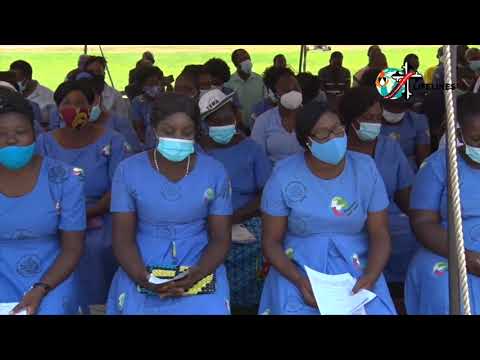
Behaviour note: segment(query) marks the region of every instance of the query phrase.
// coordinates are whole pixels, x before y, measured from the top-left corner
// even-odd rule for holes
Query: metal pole
[[[111,75],[109,69],[108,64],[106,64],[106,70],[110,80],[112,87],[113,88],[115,89]],[[101,45],[99,45],[99,47],[102,57],[105,58]]]
[[[300,48],[300,52],[299,67],[299,71],[298,71],[299,73],[302,72],[303,55],[304,45],[301,45]]]
[[[86,56],[87,53],[88,45],[84,45],[84,53]]]
[[[304,52],[303,67],[303,72],[306,72],[307,55],[308,50],[306,44],[304,47]]]

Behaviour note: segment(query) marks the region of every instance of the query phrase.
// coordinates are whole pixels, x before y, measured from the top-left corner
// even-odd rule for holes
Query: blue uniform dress
[[[373,160],[369,156],[355,152],[347,152],[345,169],[336,179],[324,180],[314,175],[308,167],[303,154],[297,154],[278,163],[264,189],[262,199],[262,211],[271,216],[288,216],[288,226],[283,245],[286,253],[297,266],[299,271],[305,276],[305,265],[317,271],[328,274],[350,273],[353,277],[358,278],[362,275],[367,263],[369,241],[366,227],[367,213],[385,210],[389,204],[385,186]],[[289,314],[293,315],[312,314],[319,314],[318,310],[306,305],[300,292],[295,285],[285,278],[272,266],[267,276],[262,294],[259,314]],[[364,307],[368,314],[396,314],[385,280],[382,274],[372,290],[378,296]]]
[[[274,163],[296,153],[304,152],[304,148],[298,142],[295,131],[291,133],[287,132],[283,126],[278,107],[276,107],[267,111],[258,117],[255,122],[252,129],[251,138],[260,145],[272,162]]]
[[[105,128],[105,133],[94,143],[80,149],[65,149],[56,141],[51,131],[40,136],[37,141],[37,149],[40,154],[55,158],[78,168],[85,175],[85,186],[86,208],[94,205],[102,198],[104,194],[110,191],[114,172],[120,161],[124,159],[128,150],[123,136],[112,130]],[[87,224],[86,245],[82,259],[79,266],[79,274],[82,287],[82,294],[84,298],[82,307],[84,312],[88,312],[88,305],[104,304],[106,299],[111,280],[117,267],[111,247],[111,215],[108,213],[100,217],[90,219]]]
[[[407,313],[411,315],[424,314],[449,314],[449,297],[448,260],[424,248],[420,247],[410,263],[405,283],[405,300]],[[448,180],[445,150],[439,150],[425,160],[415,179],[412,192],[410,205],[412,209],[439,212],[441,219],[441,225],[447,232],[448,222],[448,192],[447,188]],[[480,178],[480,170],[470,167],[459,154],[458,159],[458,170],[460,182],[460,198],[462,210],[463,231],[465,248],[472,251],[480,252],[480,193],[478,186]],[[468,273],[471,309],[473,314],[480,315],[480,278]]]
[[[271,173],[271,163],[259,145],[252,140],[248,138],[237,144],[227,148],[208,149],[206,153],[222,163],[226,169],[232,184],[232,202],[234,211],[243,207],[255,197],[263,188]],[[251,233],[255,235],[257,242],[250,244],[233,244],[225,264],[227,271],[231,293],[231,303],[236,306],[256,306],[259,302],[262,283],[257,275],[261,268],[262,261],[261,246],[261,222],[259,216],[248,220],[244,224]]]
[[[397,124],[390,124],[386,123],[382,124],[381,134],[399,142],[399,143],[407,158],[414,172],[416,172],[418,168],[416,161],[415,149],[417,145],[430,145],[430,135],[428,119],[425,115],[407,111],[404,116],[401,122]]]
[[[131,119],[132,123],[139,122],[143,123],[145,130],[145,142],[143,147],[145,151],[146,150],[154,148],[157,144],[157,140],[150,123],[151,106],[151,102],[142,95],[141,95],[134,98],[131,105]]]
[[[396,192],[412,186],[414,178],[414,174],[402,150],[397,142],[384,136],[380,135],[378,138],[374,157],[377,168],[385,184],[390,203],[389,210],[389,227],[392,244],[392,252],[384,274],[388,282],[403,282],[404,280],[408,265],[413,255],[418,248],[418,244],[416,240],[410,225],[408,216],[402,212],[395,203],[394,198]]]
[[[122,162],[116,171],[113,183],[111,211],[121,213],[135,213],[137,218],[137,229],[136,240],[139,251],[145,265],[159,267],[192,266],[197,264],[208,243],[208,217],[212,215],[227,216],[232,214],[231,193],[231,185],[224,167],[217,160],[198,152],[195,166],[189,174],[177,182],[172,182],[153,168],[148,156],[148,151],[135,155]],[[112,282],[107,303],[107,314],[230,314],[229,290],[225,268],[222,264],[215,270],[216,284],[215,293],[162,299],[158,296],[141,293],[135,284],[122,268],[118,269]]]
[[[114,130],[123,135],[126,141],[130,147],[132,153],[137,153],[142,151],[143,149],[135,131],[129,119],[122,117],[115,113],[110,113],[110,117],[108,119],[105,124],[110,129]],[[52,111],[50,121],[50,130],[52,130],[65,127],[65,124],[61,118],[57,110]]]
[[[11,198],[0,193],[0,302],[20,302],[30,287],[41,279],[52,265],[61,252],[60,231],[84,231],[86,226],[83,179],[72,167],[51,158],[43,158],[40,172],[35,187],[31,192],[19,197]],[[46,295],[40,305],[37,314],[77,314],[80,303],[79,293],[79,283],[75,273]]]

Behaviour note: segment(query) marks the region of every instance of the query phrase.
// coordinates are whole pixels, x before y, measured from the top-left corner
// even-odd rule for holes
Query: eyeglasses
[[[345,127],[342,125],[338,124],[333,130],[323,129],[312,135],[311,138],[316,141],[320,143],[323,143],[327,141],[331,138],[333,133],[333,137],[342,137],[345,133]]]

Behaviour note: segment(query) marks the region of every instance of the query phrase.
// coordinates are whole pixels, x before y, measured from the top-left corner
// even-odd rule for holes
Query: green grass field
[[[186,64],[200,64],[212,57],[219,57],[226,61],[234,72],[233,65],[230,61],[231,51],[239,46],[182,46],[162,47],[156,46],[134,47],[103,46],[113,80],[116,89],[123,90],[128,81],[128,73],[135,65],[144,50],[150,49],[154,53],[157,65],[164,71],[165,75],[178,75]],[[81,46],[67,46],[63,48],[43,47],[23,49],[8,49],[0,46],[0,70],[7,70],[11,62],[20,59],[26,60],[32,65],[34,73],[33,77],[42,84],[54,90],[63,80],[67,72],[76,67],[78,57],[82,50]],[[291,68],[298,72],[299,52],[299,46],[242,46],[250,52],[254,66],[253,70],[261,74],[265,68],[271,65],[275,54],[284,53]],[[420,60],[420,72],[437,63],[436,56],[438,46],[381,46],[387,57],[389,67],[401,67],[404,56],[410,53],[416,53]],[[367,58],[366,53],[368,46],[339,46],[331,45],[332,51],[339,50],[344,54],[344,66],[353,73],[367,64]],[[327,65],[331,52],[314,51],[308,53],[307,70],[316,74],[321,67]],[[101,55],[98,46],[91,45],[89,54]]]

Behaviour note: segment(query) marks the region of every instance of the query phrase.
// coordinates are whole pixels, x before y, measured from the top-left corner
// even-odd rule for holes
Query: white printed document
[[[322,315],[366,315],[364,306],[375,298],[377,294],[365,289],[361,289],[357,294],[353,294],[352,290],[355,285],[357,280],[348,273],[337,275],[330,275],[318,272],[306,266],[305,265],[306,272],[312,288],[319,310]]]

